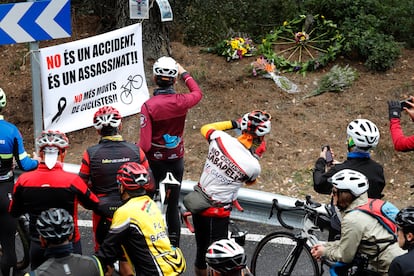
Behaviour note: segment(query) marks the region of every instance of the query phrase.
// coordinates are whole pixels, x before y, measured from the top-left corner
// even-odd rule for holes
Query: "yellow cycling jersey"
[[[98,253],[98,257],[106,259],[114,259],[120,244],[128,260],[132,265],[136,271],[136,275],[179,275],[185,271],[186,263],[183,254],[179,248],[173,248],[168,237],[166,226],[161,212],[155,202],[148,196],[132,197],[115,211],[110,230]]]

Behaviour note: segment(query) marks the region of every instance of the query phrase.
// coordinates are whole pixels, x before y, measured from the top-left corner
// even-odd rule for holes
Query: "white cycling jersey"
[[[235,138],[221,130],[211,131],[210,136],[205,137],[210,141],[209,150],[207,158],[200,180],[200,184],[203,189],[212,199],[225,203],[230,203],[237,198],[239,188],[247,181],[253,181],[257,178],[261,171],[259,162],[250,152],[247,148]]]

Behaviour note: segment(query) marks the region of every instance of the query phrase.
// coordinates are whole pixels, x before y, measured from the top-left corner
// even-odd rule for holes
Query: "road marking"
[[[246,240],[248,241],[259,242],[264,236],[265,235],[255,234],[247,234],[246,236]],[[91,228],[92,226],[92,221],[90,220],[78,220],[78,226],[81,227],[86,227]],[[191,235],[195,235],[187,228],[181,228],[181,234],[190,236]]]

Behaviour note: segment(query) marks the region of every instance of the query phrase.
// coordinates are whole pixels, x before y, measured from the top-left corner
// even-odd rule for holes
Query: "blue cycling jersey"
[[[23,143],[23,139],[21,134],[15,125],[4,120],[3,116],[0,115],[0,177],[7,178],[11,174],[13,167],[13,157],[14,157],[18,165],[22,170],[27,171],[37,168],[38,162],[30,158],[26,152]]]

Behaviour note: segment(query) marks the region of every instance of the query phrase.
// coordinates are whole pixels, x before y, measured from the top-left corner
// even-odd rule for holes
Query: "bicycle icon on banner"
[[[127,80],[127,83],[121,86],[122,91],[120,95],[121,99],[123,103],[128,105],[132,103],[133,99],[132,90],[135,89],[137,90],[141,88],[143,84],[143,77],[140,75],[136,75],[134,76],[130,75]]]

